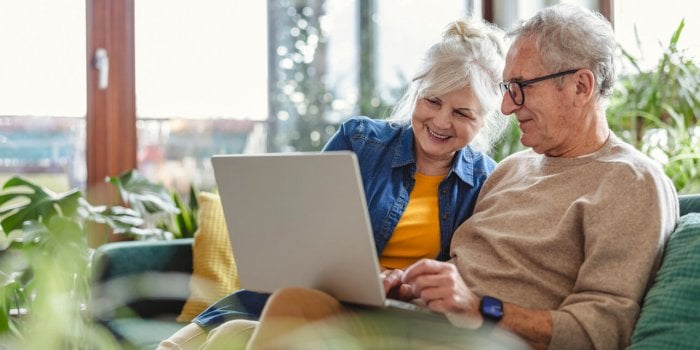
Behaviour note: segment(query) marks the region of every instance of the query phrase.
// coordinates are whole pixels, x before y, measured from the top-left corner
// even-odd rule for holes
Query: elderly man
[[[515,115],[522,133],[521,142],[530,149],[513,155],[501,162],[482,188],[473,215],[457,229],[452,242],[450,262],[422,260],[402,270],[385,271],[385,288],[402,299],[419,301],[434,311],[445,314],[444,328],[448,337],[470,332],[461,328],[478,328],[487,321],[518,335],[534,348],[569,349],[623,349],[629,342],[645,291],[659,264],[663,248],[678,218],[676,190],[657,164],[615,136],[608,127],[604,110],[614,83],[614,63],[615,41],[610,24],[600,16],[582,8],[568,5],[558,5],[544,9],[513,32],[513,43],[508,53],[504,72],[502,113]],[[283,317],[317,322],[342,313],[355,320],[343,324],[349,333],[362,337],[379,331],[355,315],[365,315],[315,291],[291,289],[273,293],[250,345],[265,347],[284,333],[301,327],[275,327],[274,320]],[[405,336],[431,340],[438,338],[433,334],[421,335],[415,326]]]
[[[677,200],[674,187],[656,164],[615,136],[608,127],[605,114],[606,101],[613,88],[615,41],[611,27],[602,17],[579,7],[561,5],[544,9],[513,32],[514,40],[506,59],[502,87],[505,94],[501,107],[504,114],[515,114],[522,132],[521,143],[531,148],[505,159],[486,182],[479,197],[474,215],[456,231],[452,244],[452,266],[426,261],[407,268],[402,281],[411,285],[413,296],[420,297],[434,310],[490,319],[521,336],[535,347],[556,349],[623,348],[628,344],[645,290],[660,261],[664,245],[678,218]],[[480,303],[495,305],[496,312],[478,308]]]

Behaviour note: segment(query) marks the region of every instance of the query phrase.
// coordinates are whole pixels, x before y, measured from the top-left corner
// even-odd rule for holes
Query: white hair
[[[498,87],[502,74],[506,49],[504,41],[504,32],[495,26],[481,20],[470,18],[465,18],[450,23],[443,33],[442,40],[429,48],[424,58],[422,66],[414,77],[406,92],[393,109],[390,120],[404,121],[412,117],[418,99],[428,96],[439,96],[469,86],[479,102],[485,121],[482,129],[473,140],[472,146],[484,152],[489,152],[491,148],[500,138],[509,121],[499,112],[502,95]]]

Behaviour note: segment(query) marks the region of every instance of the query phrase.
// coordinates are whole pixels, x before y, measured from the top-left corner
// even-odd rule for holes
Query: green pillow
[[[688,349],[698,346],[698,339],[697,334],[700,329],[700,213],[690,213],[681,217],[679,222],[666,248],[662,264],[656,276],[654,284],[645,297],[640,316],[632,337],[630,349]]]

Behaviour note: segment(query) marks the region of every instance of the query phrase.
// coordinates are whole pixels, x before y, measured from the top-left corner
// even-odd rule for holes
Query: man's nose
[[[507,92],[503,94],[501,106],[501,111],[504,115],[508,116],[508,115],[512,114],[522,106],[520,106],[516,105],[510,95]]]

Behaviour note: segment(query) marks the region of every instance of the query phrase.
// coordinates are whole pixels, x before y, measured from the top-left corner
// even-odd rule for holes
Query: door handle
[[[98,72],[98,87],[101,91],[107,89],[109,81],[109,60],[107,50],[103,48],[98,48],[95,52],[94,61],[94,65]]]

